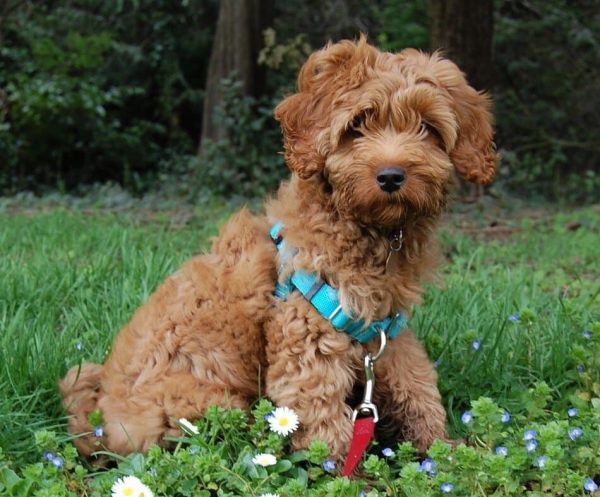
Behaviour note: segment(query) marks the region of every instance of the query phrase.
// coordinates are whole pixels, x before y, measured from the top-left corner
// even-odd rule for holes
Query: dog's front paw
[[[443,437],[440,437],[440,440],[445,443],[449,445],[453,448],[455,448],[460,445],[462,444],[466,444],[466,441],[463,439],[452,439],[447,436]]]
[[[292,438],[292,445],[294,449],[304,449],[309,447],[310,443],[314,440],[319,440],[325,443],[329,449],[328,459],[336,464],[338,468],[343,465],[350,446],[353,430],[353,424],[347,417],[334,421],[330,419],[319,425],[313,427],[309,426],[297,431]]]
[[[413,443],[418,452],[422,454],[425,454],[435,440],[439,440],[450,445],[450,446],[454,447],[460,444],[463,440],[453,440],[449,438],[445,430],[445,428],[436,430],[424,429],[417,431],[413,429],[413,435],[408,437]]]
[[[336,428],[335,433],[332,434],[332,438],[327,441],[330,452],[329,459],[335,461],[340,472],[350,449],[353,433],[353,424],[349,419],[345,419],[344,422],[339,424]]]

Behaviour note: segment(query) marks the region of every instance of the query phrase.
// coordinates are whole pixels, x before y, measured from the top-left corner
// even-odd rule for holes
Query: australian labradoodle
[[[482,184],[490,182],[496,172],[489,98],[470,87],[454,62],[408,48],[396,54],[381,52],[361,38],[358,42],[341,41],[312,54],[300,71],[297,92],[281,102],[274,111],[283,131],[285,158],[292,174],[259,217],[241,209],[222,229],[209,253],[196,256],[163,283],[118,334],[105,365],[85,364],[72,368],[59,383],[72,434],[84,434],[74,441],[84,455],[102,448],[121,453],[146,450],[166,436],[179,434],[178,418],[196,419],[211,405],[247,408],[262,391],[277,405],[295,409],[301,424],[292,439],[294,447],[305,447],[315,437],[326,442],[337,460],[347,453],[352,433],[351,402],[363,382],[363,356],[378,349],[378,339],[363,344],[332,323],[339,316],[353,319],[348,326],[354,330],[402,312],[406,317],[412,305],[420,301],[422,280],[432,271],[438,254],[433,228],[445,205],[455,169],[465,179]],[[405,328],[389,344],[375,367],[374,401],[382,417],[381,427],[425,450],[435,438],[446,438],[445,413],[436,384],[437,377],[425,351],[412,332]],[[322,283],[342,307],[326,317],[311,299]],[[285,296],[275,289],[289,287],[291,274],[313,275],[320,284],[302,292],[292,284]],[[105,419],[103,437],[94,437],[87,415],[98,408]]]

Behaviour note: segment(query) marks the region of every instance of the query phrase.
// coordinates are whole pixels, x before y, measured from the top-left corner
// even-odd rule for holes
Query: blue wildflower
[[[322,466],[324,470],[328,472],[332,472],[335,471],[336,467],[336,465],[335,461],[328,459],[327,459],[323,462]]]
[[[264,416],[264,420],[268,422],[270,422],[270,421],[274,416],[273,412],[270,412]]]
[[[437,467],[435,462],[432,459],[428,458],[424,460],[423,460],[419,468],[420,473],[421,472],[425,472],[433,477],[436,473]]]
[[[537,459],[536,464],[539,467],[537,468],[543,469],[547,460],[546,456],[539,456]]]
[[[83,346],[81,342],[79,341],[77,342],[76,342],[75,346],[76,350],[81,351],[83,348]]]
[[[572,407],[567,410],[567,414],[569,417],[573,417],[577,416],[578,412],[578,410],[574,407]]]
[[[587,491],[591,493],[597,492],[599,488],[598,486],[592,478],[588,478],[584,483],[583,488]]]
[[[516,322],[520,320],[520,316],[517,314],[512,314],[508,316],[508,320],[512,322]]]
[[[440,486],[440,490],[444,493],[449,493],[453,490],[454,486],[453,484],[449,482],[445,482]]]
[[[467,411],[464,412],[461,417],[461,421],[465,424],[469,424],[472,421],[473,417],[472,412],[467,410]]]
[[[358,497],[366,497],[366,494],[364,490],[360,490],[362,491],[360,492]]]
[[[579,427],[575,427],[568,430],[568,435],[570,439],[574,441],[575,440],[582,435],[583,435],[583,430]]]
[[[501,416],[501,420],[503,423],[507,423],[511,421],[511,416],[508,411],[504,410],[503,411]]]
[[[536,450],[538,446],[538,442],[534,439],[527,441],[526,448],[527,452],[532,452]]]
[[[591,339],[592,337],[592,332],[589,330],[584,330],[582,334],[583,337],[587,339]]]
[[[391,457],[394,455],[394,451],[390,448],[384,448],[381,452],[383,456],[387,457]]]
[[[498,446],[497,448],[496,446],[495,452],[497,455],[506,456],[508,455],[508,451],[507,447],[503,446]]]
[[[157,473],[155,469],[152,467],[151,466],[148,470],[148,472],[151,476],[155,478],[157,477]]]
[[[577,371],[581,373],[585,371],[585,366],[582,364],[581,364],[577,366]]]
[[[436,360],[433,364],[434,369],[438,369],[441,364],[441,359],[437,359],[439,360]]]
[[[523,437],[524,441],[528,441],[533,440],[537,437],[537,432],[534,430],[526,430]]]
[[[101,438],[103,435],[103,427],[100,425],[99,425],[95,427],[94,432],[96,438]]]
[[[477,339],[472,342],[472,349],[476,351],[480,349],[481,345],[481,340]]]
[[[43,453],[43,457],[48,461],[58,468],[62,468],[64,465],[64,460],[58,455],[50,451],[44,451]]]

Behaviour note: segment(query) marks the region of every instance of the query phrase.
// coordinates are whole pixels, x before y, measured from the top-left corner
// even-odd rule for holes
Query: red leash
[[[372,440],[374,436],[375,422],[374,417],[369,417],[357,419],[354,423],[354,430],[350,448],[343,470],[343,476],[350,476]]]
[[[373,367],[375,362],[382,354],[386,346],[386,332],[380,329],[380,348],[378,352],[374,357],[367,353],[364,360],[364,365],[366,381],[364,394],[362,403],[353,411],[352,419],[354,424],[353,435],[348,455],[343,470],[343,476],[350,476],[365,452],[368,446],[374,437],[375,424],[379,419],[377,408],[372,402],[372,398],[375,381],[375,377]],[[358,418],[359,414],[366,417]]]

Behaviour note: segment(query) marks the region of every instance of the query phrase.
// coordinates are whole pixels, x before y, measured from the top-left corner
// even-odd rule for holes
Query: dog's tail
[[[84,363],[70,369],[63,379],[59,383],[59,387],[63,400],[64,409],[70,416],[68,421],[69,427],[69,432],[75,435],[87,434],[72,440],[82,454],[88,456],[93,452],[100,449],[96,438],[89,434],[93,429],[88,420],[88,415],[97,408],[97,404],[101,383],[102,364]]]

